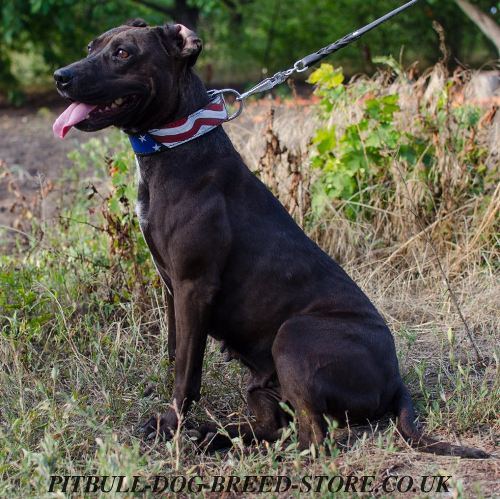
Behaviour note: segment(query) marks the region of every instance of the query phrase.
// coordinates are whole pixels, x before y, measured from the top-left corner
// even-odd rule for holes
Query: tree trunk
[[[187,0],[175,0],[173,7],[167,7],[158,3],[154,0],[134,0],[135,2],[161,13],[168,17],[167,21],[180,23],[191,29],[196,30],[199,19],[200,12],[198,8],[187,5]]]
[[[198,8],[188,5],[187,0],[176,0],[173,10],[174,21],[182,24],[189,28],[189,29],[196,30],[197,28],[200,13]]]
[[[463,11],[480,29],[495,45],[500,55],[500,27],[495,20],[483,12],[475,5],[466,0],[454,0]]]

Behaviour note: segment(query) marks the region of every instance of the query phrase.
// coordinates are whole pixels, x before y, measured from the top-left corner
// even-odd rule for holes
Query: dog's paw
[[[197,430],[190,431],[190,438],[196,445],[199,451],[206,453],[212,453],[216,451],[229,448],[232,444],[231,439],[226,436],[219,433],[217,425],[209,423],[201,425]]]
[[[167,413],[165,414],[157,414],[149,418],[141,427],[142,432],[145,440],[150,440],[158,438],[164,440],[170,440],[177,430],[178,424],[178,419],[176,415],[171,413]]]

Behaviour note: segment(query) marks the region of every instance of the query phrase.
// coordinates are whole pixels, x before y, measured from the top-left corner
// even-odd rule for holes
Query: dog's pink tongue
[[[73,125],[75,125],[84,120],[91,111],[97,107],[96,105],[92,105],[75,102],[70,105],[56,120],[53,125],[53,131],[55,136],[63,139],[69,131]]]

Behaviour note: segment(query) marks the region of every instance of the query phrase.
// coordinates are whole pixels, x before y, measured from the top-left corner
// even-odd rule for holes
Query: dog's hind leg
[[[296,399],[295,402],[291,401],[292,404],[295,408],[298,425],[299,449],[306,449],[312,444],[320,446],[327,436],[327,426],[325,417],[322,413],[318,412],[316,408],[312,407],[300,399]]]
[[[365,420],[383,414],[391,405],[399,378],[396,370],[382,362],[376,362],[376,355],[362,341],[362,335],[357,333],[362,326],[359,322],[314,315],[305,315],[291,318],[282,325],[273,344],[272,351],[284,401],[290,402],[298,418],[299,441],[301,448],[306,448],[311,444],[320,444],[326,436],[328,425],[325,416],[329,416],[341,423],[346,422],[346,412],[350,420]]]
[[[231,439],[238,437],[242,439],[245,444],[263,441],[273,442],[279,438],[281,428],[288,423],[288,417],[279,406],[280,394],[275,389],[265,388],[250,388],[247,394],[247,401],[250,413],[255,419],[253,423],[245,422],[232,423],[224,427],[224,434],[218,432],[219,428],[216,424],[210,423],[202,425],[199,429],[199,447],[208,452],[211,452],[232,446]]]

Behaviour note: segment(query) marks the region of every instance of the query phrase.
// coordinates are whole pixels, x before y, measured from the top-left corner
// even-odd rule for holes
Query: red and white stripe
[[[162,128],[149,130],[149,134],[157,141],[170,147],[190,140],[204,134],[228,120],[228,113],[222,95],[219,95],[205,107],[199,110],[187,117],[169,124]]]

